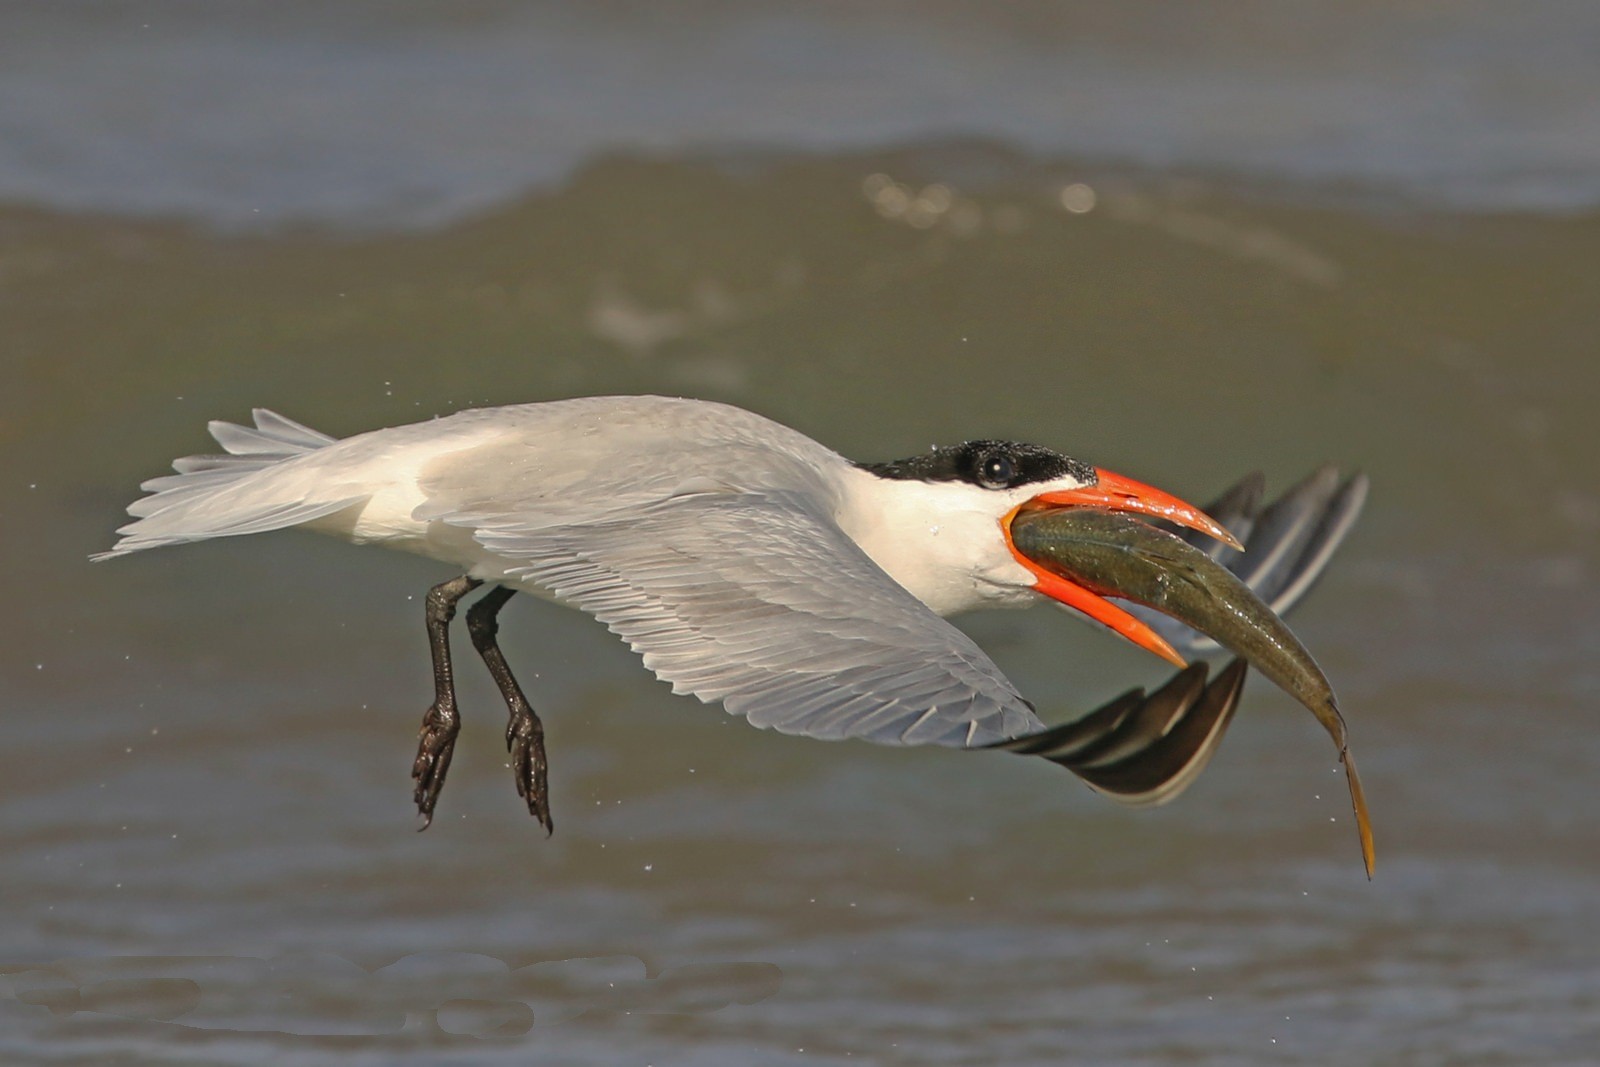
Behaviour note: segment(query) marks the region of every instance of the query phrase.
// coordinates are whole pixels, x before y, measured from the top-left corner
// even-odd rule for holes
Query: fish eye
[[[978,473],[980,483],[984,488],[995,489],[1010,488],[1014,483],[1017,473],[1015,464],[1010,457],[1002,453],[989,453],[980,460]]]

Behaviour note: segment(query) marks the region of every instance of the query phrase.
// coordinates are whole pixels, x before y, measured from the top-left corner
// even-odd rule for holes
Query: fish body
[[[1124,599],[1157,610],[1205,634],[1252,666],[1310,710],[1334,740],[1345,768],[1369,874],[1373,850],[1364,794],[1348,750],[1346,727],[1330,682],[1307,649],[1283,621],[1245,582],[1206,552],[1144,520],[1099,508],[1022,509],[1010,522],[1009,535],[1014,548],[1036,564],[1099,595]]]

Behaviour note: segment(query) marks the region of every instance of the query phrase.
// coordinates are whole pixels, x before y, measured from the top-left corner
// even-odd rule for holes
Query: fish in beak
[[[1243,547],[1231,532],[1196,507],[1151,486],[1099,468],[1096,483],[1072,490],[1046,492],[1035,496],[1005,516],[1001,523],[1011,555],[1036,577],[1034,589],[1104,625],[1125,638],[1182,668],[1188,664],[1169,643],[1143,622],[1104,598],[1108,595],[1122,595],[1114,589],[1096,590],[1092,581],[1082,580],[1051,565],[1049,556],[1039,561],[1016,544],[1014,533],[1018,517],[1085,508],[1121,513],[1132,513],[1164,520],[1198,531],[1240,551]]]
[[[1003,525],[1014,556],[1039,578],[1035,588],[1182,666],[1183,659],[1145,623],[1105,600],[1111,596],[1138,603],[1179,620],[1236,654],[1308,708],[1333,738],[1344,766],[1368,877],[1374,869],[1374,849],[1364,794],[1347,743],[1345,724],[1326,676],[1285,623],[1242,580],[1203,551],[1137,516],[1162,519],[1203,532],[1237,548],[1239,542],[1195,507],[1128,479],[1102,476],[1099,486],[1037,496],[1007,516]]]

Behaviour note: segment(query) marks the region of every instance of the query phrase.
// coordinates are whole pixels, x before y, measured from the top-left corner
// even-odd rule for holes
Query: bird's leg
[[[483,583],[479,580],[463,575],[431,587],[426,597],[425,618],[432,658],[435,692],[433,703],[426,712],[419,732],[418,749],[412,772],[416,784],[414,799],[426,829],[429,825],[452,758],[455,742],[460,728],[447,630],[461,598]]]
[[[515,679],[497,643],[497,614],[516,591],[506,586],[497,586],[472,606],[467,613],[468,630],[472,640],[504,698],[510,715],[506,735],[517,792],[526,800],[529,811],[548,833],[554,833],[548,798],[547,763],[542,724]]]

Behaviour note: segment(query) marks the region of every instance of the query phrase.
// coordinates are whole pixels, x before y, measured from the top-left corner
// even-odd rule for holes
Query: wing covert
[[[509,563],[508,572],[596,616],[640,653],[646,667],[679,692],[722,704],[759,727],[824,739],[861,738],[880,743],[977,747],[1036,732],[1043,724],[990,659],[964,634],[943,620],[890,578],[803,493],[698,491],[680,494],[587,524],[553,526],[521,521],[513,508],[495,514],[451,515],[444,521],[470,527],[477,542]]]

